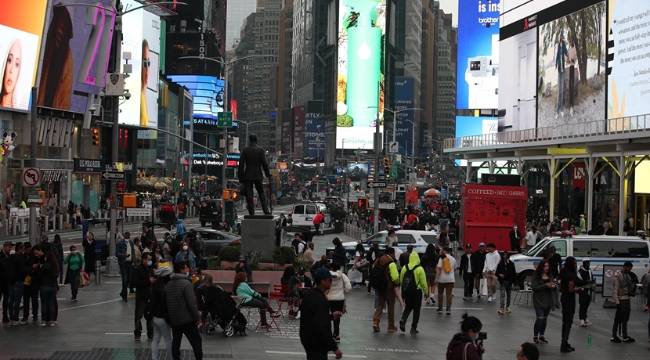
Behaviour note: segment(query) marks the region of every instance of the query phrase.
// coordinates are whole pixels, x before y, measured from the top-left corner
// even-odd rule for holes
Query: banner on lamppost
[[[394,121],[397,121],[395,138],[398,145],[399,153],[410,156],[412,151],[413,131],[413,123],[414,119],[412,110],[396,112],[394,115]],[[405,109],[414,107],[414,82],[412,77],[398,76],[395,80],[394,86],[395,96],[395,111],[399,111]]]
[[[312,158],[319,162],[323,161],[325,154],[325,138],[324,133],[325,127],[325,123],[323,114],[316,112],[309,112],[305,114],[304,133],[305,138],[304,141],[304,157]]]

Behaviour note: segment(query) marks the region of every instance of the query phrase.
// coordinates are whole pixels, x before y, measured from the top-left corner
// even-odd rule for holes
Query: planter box
[[[291,264],[279,264],[271,263],[262,262],[258,263],[258,270],[261,271],[284,271],[287,267],[293,265]]]
[[[223,261],[223,259],[220,263],[220,268],[223,270],[234,270],[238,262],[228,261]]]

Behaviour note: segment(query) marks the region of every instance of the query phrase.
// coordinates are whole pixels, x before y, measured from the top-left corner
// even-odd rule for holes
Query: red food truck
[[[525,236],[528,191],[526,187],[520,186],[503,186],[472,184],[464,184],[462,191],[461,232],[461,244],[471,244],[473,249],[477,248],[479,243],[494,243],[498,250],[511,251],[509,234],[514,224],[518,225],[520,236]]]

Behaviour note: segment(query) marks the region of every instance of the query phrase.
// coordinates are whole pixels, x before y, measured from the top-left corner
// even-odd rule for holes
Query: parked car
[[[204,242],[204,247],[205,255],[210,256],[218,254],[222,247],[226,246],[232,243],[237,241],[241,241],[241,237],[238,235],[222,231],[217,230],[210,228],[205,228],[204,227],[191,229],[197,233],[197,237]]]
[[[633,236],[580,235],[568,237],[562,237],[558,236],[548,237],[538,243],[525,253],[511,256],[521,285],[530,280],[537,265],[542,260],[543,256],[550,246],[554,246],[558,254],[564,259],[568,256],[574,256],[579,265],[585,257],[590,259],[592,271],[597,284],[602,284],[603,278],[603,265],[622,265],[626,261],[632,262],[633,266],[632,271],[640,278],[645,274],[650,263],[650,243],[646,240]]]
[[[398,242],[398,248],[403,251],[406,251],[408,245],[412,245],[417,253],[423,255],[427,246],[431,243],[436,244],[439,235],[433,231],[409,230],[397,230],[396,234]],[[342,244],[349,256],[353,257],[358,243],[362,243],[365,249],[369,250],[373,243],[377,242],[381,251],[383,251],[386,247],[386,239],[388,235],[388,231],[382,231],[360,242],[346,242]],[[333,248],[328,248],[327,251],[333,250]]]

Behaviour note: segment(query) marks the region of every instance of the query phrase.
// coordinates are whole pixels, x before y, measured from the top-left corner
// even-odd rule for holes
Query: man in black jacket
[[[270,178],[270,173],[264,149],[257,145],[257,136],[251,133],[249,140],[250,145],[241,152],[238,172],[240,181],[243,186],[243,193],[246,198],[247,208],[250,216],[254,215],[255,209],[253,198],[253,185],[257,191],[264,214],[270,214],[267,203],[267,199],[264,193],[262,183],[264,174],[268,178]]]
[[[197,304],[196,298],[192,284],[189,279],[190,268],[186,262],[174,262],[174,272],[165,287],[165,299],[169,316],[169,322],[172,327],[172,360],[180,360],[180,348],[182,336],[185,335],[193,349],[196,360],[201,360],[203,357],[201,337],[197,327],[200,319]]]
[[[10,322],[9,310],[10,306],[9,307],[10,294],[13,290],[12,286],[14,275],[12,261],[10,258],[10,253],[13,247],[13,243],[10,241],[5,241],[0,252],[0,296],[2,300],[3,317],[2,322],[6,323]]]
[[[332,334],[331,327],[331,321],[329,305],[325,292],[330,289],[332,282],[332,275],[328,269],[321,267],[313,273],[315,287],[304,292],[300,309],[302,315],[300,319],[300,340],[306,352],[307,360],[326,360],[329,351],[334,351],[337,359],[341,358],[342,354]],[[338,311],[333,313],[333,318],[340,318],[343,314]]]
[[[465,246],[465,251],[461,258],[460,266],[459,271],[459,275],[462,276],[464,283],[464,293],[463,300],[471,300],[473,295],[474,281],[474,275],[473,260],[472,247],[468,242]]]
[[[476,289],[478,296],[476,297],[480,300],[481,296],[480,291],[480,281],[482,278],[482,269],[484,268],[486,255],[486,248],[484,243],[480,243],[478,248],[476,252],[474,252],[471,258],[471,263],[473,271],[474,277],[474,286]],[[478,269],[475,272],[474,269]]]
[[[142,260],[141,264],[135,267],[131,275],[131,286],[136,288],[135,324],[135,329],[134,331],[135,341],[140,341],[142,330],[141,320],[144,317],[146,321],[147,335],[149,339],[153,339],[153,320],[150,314],[151,286],[153,277],[153,273],[151,269],[152,265],[152,260],[151,253],[145,252],[142,256]]]

